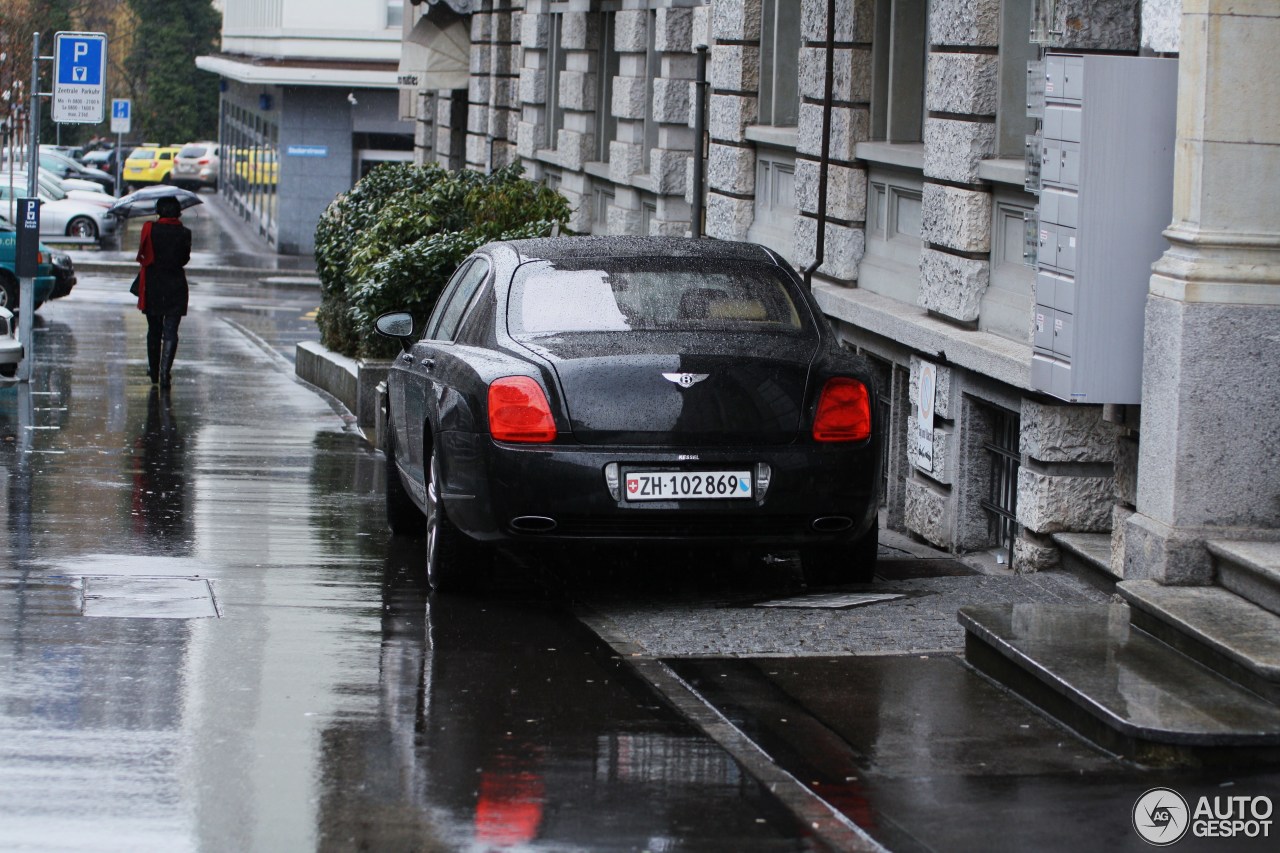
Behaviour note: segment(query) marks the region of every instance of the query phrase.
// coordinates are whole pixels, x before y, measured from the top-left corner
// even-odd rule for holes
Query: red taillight
[[[159,166],[159,161],[155,160],[151,160],[148,168],[154,169]]]
[[[558,435],[547,398],[541,387],[534,379],[524,376],[512,376],[498,379],[489,385],[488,403],[490,432],[495,440],[512,442],[541,443],[553,441]]]
[[[869,394],[865,385],[856,379],[838,377],[828,380],[821,394],[813,426],[813,438],[818,441],[830,442],[863,440],[871,435],[871,414]]]
[[[202,158],[197,161],[197,165],[207,165],[211,162],[209,158]]]

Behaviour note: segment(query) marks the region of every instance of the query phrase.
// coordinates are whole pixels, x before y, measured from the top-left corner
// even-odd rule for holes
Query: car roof
[[[578,259],[636,257],[668,257],[699,258],[730,261],[754,261],[777,265],[777,256],[765,247],[751,243],[675,237],[583,236],[541,238],[507,241],[503,244],[518,254],[520,263],[537,260]]]

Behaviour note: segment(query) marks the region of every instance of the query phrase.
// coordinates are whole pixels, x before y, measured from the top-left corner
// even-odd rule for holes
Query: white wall
[[[399,61],[401,28],[386,28],[386,0],[225,0],[222,46],[223,53],[294,59]]]

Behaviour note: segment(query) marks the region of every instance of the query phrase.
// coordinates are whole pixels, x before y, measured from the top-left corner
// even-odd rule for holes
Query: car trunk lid
[[[806,334],[768,336],[647,331],[618,334],[570,334],[524,342],[528,348],[548,358],[555,365],[575,440],[585,444],[673,445],[677,446],[783,444],[793,441],[801,424],[808,375],[817,345],[816,337]]]

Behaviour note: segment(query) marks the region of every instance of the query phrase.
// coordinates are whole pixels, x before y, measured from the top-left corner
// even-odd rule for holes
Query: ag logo
[[[1134,804],[1132,818],[1134,828],[1143,840],[1155,846],[1168,846],[1178,841],[1186,834],[1191,818],[1186,800],[1178,793],[1168,788],[1159,787],[1148,790]]]

